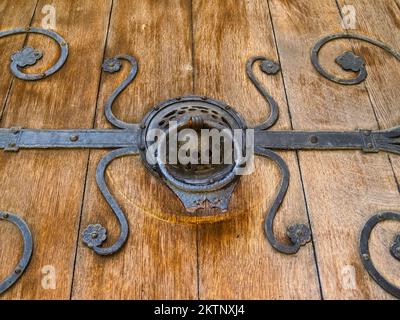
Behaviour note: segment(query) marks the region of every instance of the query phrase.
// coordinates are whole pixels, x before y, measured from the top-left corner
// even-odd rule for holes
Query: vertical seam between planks
[[[73,267],[71,283],[70,294],[69,300],[73,299],[74,290],[74,286],[75,274],[80,235],[82,218],[83,214],[84,205],[86,197],[88,185],[88,179],[89,169],[91,157],[91,150],[88,150],[88,155],[87,156],[85,174],[84,173],[83,189],[81,199],[81,204],[79,217],[78,222],[78,236],[77,234],[75,249],[73,261]],[[114,0],[111,0],[111,4],[110,9],[107,26],[106,36],[104,42],[102,61],[103,61],[105,56],[107,47],[112,14],[114,5]],[[97,111],[99,103],[100,90],[103,80],[102,71],[100,71],[100,74],[96,99],[96,105],[92,123],[92,127],[94,129],[97,115]]]
[[[396,174],[395,173],[393,163],[391,157],[388,155],[387,155],[389,162],[391,166],[392,170],[394,174],[394,178],[397,186],[397,188],[400,194],[400,183],[398,179]]]
[[[16,77],[12,76],[6,94],[6,96],[3,103],[2,109],[0,112],[0,124],[1,122],[4,114],[7,108],[9,101],[15,78]],[[32,25],[33,20],[36,13],[37,8],[39,1],[40,0],[37,0],[33,9],[32,13],[28,26],[31,27]],[[30,34],[25,34],[25,37],[22,45],[22,49],[26,44],[28,39],[28,35]]]
[[[196,73],[195,56],[195,45],[194,28],[193,5],[193,0],[189,0],[190,10],[190,22],[191,44],[191,48],[192,70],[192,91],[194,95],[196,91],[196,86],[195,77]],[[199,245],[200,240],[199,235],[200,229],[199,224],[196,224],[196,266],[197,288],[197,300],[200,300],[200,266]]]
[[[309,210],[303,178],[303,174],[301,168],[299,156],[299,152],[295,150],[296,162],[299,171],[300,179],[305,207],[307,218],[311,233],[312,248],[317,277],[321,299],[324,299],[320,274],[316,249],[315,243]],[[275,48],[279,63],[282,66],[280,57],[279,48],[277,41],[273,19],[271,10],[270,5],[270,1],[268,0],[267,2],[269,14],[270,19],[272,28],[274,41],[275,45]],[[293,130],[292,114],[291,114],[289,102],[287,93],[286,84],[284,78],[284,72],[282,67],[281,69],[281,77],[283,85],[288,114],[289,116],[289,121],[291,130]]]
[[[13,85],[14,81],[14,77],[13,76],[10,80],[10,82],[8,88],[6,92],[6,94],[2,108],[2,110],[0,112],[0,121],[1,123],[6,107],[7,103],[8,105],[9,98]]]

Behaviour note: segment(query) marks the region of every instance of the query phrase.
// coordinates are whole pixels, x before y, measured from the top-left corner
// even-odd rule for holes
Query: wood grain
[[[0,222],[0,255],[2,263],[0,265],[0,281],[9,275],[14,269],[19,260],[22,253],[22,238],[19,233],[17,228],[8,223]],[[22,23],[29,25],[34,12],[37,0],[33,1],[3,1],[0,5],[0,10],[2,18],[0,21],[0,30],[6,30],[16,28]],[[26,35],[18,35],[14,37],[4,38],[0,40],[0,66],[8,66],[10,59],[10,55],[22,48]],[[0,115],[0,119],[8,97],[7,93],[13,81],[11,73],[6,70],[0,79],[0,92],[1,96]],[[7,192],[4,187],[2,191],[4,197]],[[17,15],[13,14],[15,9],[21,14]],[[2,176],[1,180],[4,184],[4,179]],[[0,210],[4,210],[7,208],[1,208]]]
[[[0,22],[0,30],[8,30],[16,28],[29,26],[38,0],[29,0],[31,1],[20,0],[16,1],[2,1],[0,4],[0,13],[1,17]],[[26,38],[26,35],[15,35],[15,36],[3,38],[0,41],[0,66],[8,66],[10,61],[10,55],[21,49]],[[13,78],[11,72],[4,72],[0,80],[0,93],[2,93],[0,101],[0,120],[1,118],[8,96],[8,92]]]
[[[163,211],[168,214],[183,210],[182,206],[170,190],[145,171],[140,159],[136,156],[115,161],[108,170],[107,177],[110,187],[126,214],[130,224],[130,235],[126,245],[119,253],[110,257],[99,257],[82,245],[79,246],[74,287],[73,298],[152,299],[197,299],[197,279],[196,226],[173,224],[156,219]],[[139,73],[135,81],[119,98],[114,107],[115,113],[126,122],[139,122],[150,108],[157,103],[168,98],[187,94],[192,91],[192,64],[190,22],[190,1],[163,1],[139,0],[130,2],[124,1],[114,1],[107,48],[107,56],[125,53],[133,55],[139,60]],[[111,242],[118,236],[119,229],[111,211],[99,193],[94,179],[96,166],[104,152],[91,152],[91,159],[89,168],[82,223],[82,229],[89,223],[98,221],[108,228]],[[97,112],[96,127],[110,127],[103,117],[103,104],[111,92],[124,76],[125,75],[105,75],[102,82]]]
[[[200,274],[199,295],[201,299],[320,299],[316,267],[311,243],[301,250],[297,255],[289,256],[275,252],[265,238],[263,228],[265,214],[275,198],[281,176],[274,164],[264,159],[257,159],[254,172],[249,176],[243,176],[232,198],[229,209],[231,213],[238,212],[243,213],[233,220],[214,224],[198,226],[199,274]],[[240,2],[236,1],[211,2],[203,1],[194,1],[193,6],[195,58],[195,93],[201,96],[205,95],[223,100],[243,115],[253,125],[260,122],[267,116],[268,110],[263,100],[246,77],[245,68],[246,60],[252,56],[261,55],[277,60],[272,27],[269,17],[267,1]],[[285,242],[285,232],[288,225],[295,222],[307,222],[307,217],[295,154],[291,153],[281,153],[291,170],[291,183],[286,200],[278,215],[275,228],[280,240]],[[282,81],[280,75],[273,77],[262,77],[262,81],[279,103],[281,115],[276,129],[290,128]]]
[[[353,45],[357,53],[365,57],[368,70],[368,75],[365,85],[367,91],[380,129],[386,129],[400,125],[400,110],[398,107],[400,103],[400,97],[398,93],[400,78],[400,62],[393,57],[382,50],[366,44],[354,41]],[[356,0],[350,4],[354,6],[357,20],[356,29],[350,31],[363,34],[387,43],[400,52],[400,3],[395,1],[388,1],[386,0],[373,3],[361,0]],[[371,241],[371,246],[375,259],[374,261],[382,274],[393,283],[400,287],[400,279],[398,275],[398,262],[391,257],[388,249],[391,245],[396,234],[400,233],[400,224],[395,222],[391,223],[387,222],[381,226],[375,237]],[[400,159],[398,155],[389,155],[392,167],[399,182],[400,174]],[[348,4],[343,1],[339,1],[340,7]],[[395,208],[399,211],[399,207]]]
[[[299,153],[301,168],[313,232],[324,298],[331,299],[392,298],[372,281],[363,269],[358,252],[359,235],[362,227],[369,217],[379,210],[399,208],[400,199],[390,165],[385,154],[364,154],[352,151],[330,152],[310,152]],[[321,1],[317,7],[308,1],[285,1],[271,0],[270,4],[282,66],[288,100],[293,122],[294,129],[333,130],[352,130],[358,128],[377,128],[377,124],[369,98],[364,86],[341,86],[324,79],[315,71],[310,63],[309,52],[316,40],[327,34],[342,31],[337,6],[334,1]],[[334,58],[351,47],[348,41],[339,41],[323,49],[321,62],[336,74],[343,74],[338,67],[333,65]],[[377,238],[382,242],[384,241],[380,227]],[[382,257],[382,261],[389,262],[387,255]]]
[[[33,234],[35,247],[32,260],[27,271],[17,284],[1,298],[46,299],[55,298],[67,300],[70,296],[79,220],[88,155],[88,151],[32,151],[27,150],[16,153],[0,153],[0,179],[5,187],[0,202],[0,209],[20,214],[27,220]],[[102,56],[111,1],[104,2],[102,6],[98,6],[96,2],[52,1],[57,11],[57,31],[67,37],[71,49],[68,60],[64,66],[57,74],[38,82],[27,82],[15,80],[10,92],[10,96],[0,127],[20,126],[34,128],[86,128],[92,126],[93,122]],[[30,70],[34,71],[48,67],[58,57],[58,50],[55,44],[40,36],[29,36],[28,45],[43,50],[45,54],[41,62]],[[44,277],[42,268],[49,265],[54,267],[56,279],[56,289],[45,289],[41,284]],[[40,26],[42,17],[41,8],[48,2],[40,1],[32,26]],[[5,238],[15,239],[15,230],[6,230]]]
[[[275,197],[280,176],[276,166],[269,160],[256,158],[254,174],[242,177],[233,195],[226,217],[232,220],[209,224],[189,224],[202,222],[200,218],[188,218],[181,203],[172,192],[144,169],[138,156],[115,160],[106,173],[107,182],[130,221],[130,234],[127,244],[119,253],[108,257],[97,256],[81,243],[81,231],[90,223],[100,223],[108,228],[108,244],[115,240],[119,232],[118,224],[97,188],[95,174],[97,164],[106,151],[38,151],[0,152],[0,180],[3,187],[0,209],[19,214],[31,227],[35,244],[32,262],[19,282],[4,295],[2,299],[337,299],[392,299],[366,274],[358,254],[358,243],[361,230],[368,218],[379,210],[400,210],[400,158],[394,155],[368,154],[352,151],[280,152],[292,172],[289,191],[276,220],[275,231],[281,241],[285,241],[285,229],[291,223],[311,221],[314,243],[304,247],[293,257],[275,252],[264,237],[263,220]],[[40,35],[20,35],[0,40],[0,64],[4,69],[0,81],[0,127],[20,126],[34,128],[112,128],[103,115],[103,106],[112,91],[128,72],[125,63],[122,71],[111,75],[102,73],[100,67],[104,58],[127,53],[139,59],[139,73],[135,81],[117,100],[113,109],[117,116],[127,122],[139,122],[152,106],[163,100],[192,93],[225,101],[242,114],[250,125],[258,124],[269,113],[266,104],[245,75],[245,62],[250,56],[261,55],[281,61],[282,73],[275,76],[262,75],[256,67],[257,76],[279,104],[280,118],[273,130],[351,130],[359,128],[388,128],[400,124],[398,87],[400,63],[382,51],[367,44],[345,40],[330,44],[322,50],[321,61],[332,73],[348,77],[333,61],[336,56],[352,48],[366,59],[369,76],[365,83],[355,86],[342,86],[322,78],[312,67],[309,56],[310,49],[319,37],[341,31],[340,8],[346,4],[355,6],[357,20],[355,32],[381,40],[400,50],[400,1],[334,0],[313,1],[299,0],[210,1],[196,0],[146,0],[68,1],[56,0],[57,30],[69,43],[70,55],[65,65],[57,74],[38,82],[25,82],[14,78],[8,69],[10,55],[21,48],[26,38],[28,45],[43,50],[46,56],[36,65],[27,69],[27,73],[43,70],[56,60],[59,53],[55,44]],[[26,25],[40,26],[46,0],[5,0],[0,2],[0,31]],[[379,270],[391,281],[399,286],[398,265],[387,250],[399,228],[398,223],[385,222],[378,226],[371,236],[371,255]],[[12,271],[21,253],[21,240],[16,228],[6,223],[0,223],[0,280]],[[56,270],[56,289],[43,289],[43,267],[51,265]]]

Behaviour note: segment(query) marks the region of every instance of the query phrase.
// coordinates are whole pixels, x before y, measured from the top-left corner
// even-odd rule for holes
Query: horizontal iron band
[[[29,129],[11,128],[9,129],[0,129],[0,148],[9,151],[16,151],[21,148],[30,149],[71,148],[88,148],[109,149],[125,147],[139,147],[139,128],[127,129],[85,129],[51,130]],[[338,132],[319,131],[315,132],[295,131],[265,131],[255,130],[255,146],[264,148],[288,150],[311,149],[360,149],[366,152],[376,152],[379,150],[398,153],[400,152],[396,146],[397,142],[390,137],[385,137],[389,131],[372,131],[364,130],[349,132]],[[387,139],[395,145],[385,145]]]
[[[361,149],[365,151],[374,152],[378,151],[376,148],[373,138],[365,139],[364,136],[366,131],[342,132],[326,132],[320,131],[316,132],[292,131],[257,131],[255,134],[255,145],[261,147],[272,149],[294,150],[303,149]]]
[[[24,129],[12,128],[10,129],[0,129],[0,149],[4,149],[7,151],[16,151],[20,148],[31,149],[69,148],[100,148],[108,149],[126,147],[138,147],[139,134],[137,129],[108,129],[100,130],[96,129],[56,130],[46,130]]]

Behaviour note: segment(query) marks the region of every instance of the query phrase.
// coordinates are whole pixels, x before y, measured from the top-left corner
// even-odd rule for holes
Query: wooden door
[[[1,210],[17,213],[30,225],[34,240],[33,258],[24,276],[0,298],[9,299],[392,299],[367,274],[359,258],[358,243],[361,230],[366,220],[378,210],[400,210],[399,185],[400,159],[397,155],[365,154],[355,151],[320,151],[280,152],[291,172],[290,188],[275,223],[275,231],[281,241],[285,241],[285,226],[297,221],[308,222],[312,230],[312,241],[295,255],[286,255],[276,252],[265,239],[263,225],[265,214],[275,198],[280,178],[278,168],[269,160],[256,158],[254,173],[241,179],[233,195],[227,221],[204,224],[192,224],[170,218],[183,214],[184,208],[171,191],[145,170],[138,157],[133,156],[114,161],[106,173],[108,184],[128,218],[130,229],[129,239],[121,251],[109,257],[97,256],[82,243],[81,234],[88,223],[99,222],[108,228],[110,241],[115,240],[119,231],[117,222],[97,188],[95,174],[97,164],[106,150],[22,150],[15,153],[0,152]],[[66,65],[54,75],[38,82],[25,82],[12,77],[7,68],[9,56],[26,45],[45,50],[43,59],[29,70],[38,71],[53,63],[59,54],[56,46],[41,36],[23,35],[0,39],[0,64],[2,71],[0,82],[0,126],[32,128],[111,128],[103,114],[104,102],[127,73],[109,75],[101,72],[103,59],[119,54],[131,54],[139,60],[139,75],[117,100],[113,110],[122,120],[138,123],[154,105],[169,98],[191,94],[223,100],[242,114],[251,126],[264,119],[268,112],[264,101],[246,77],[245,62],[251,56],[262,55],[280,62],[282,72],[274,76],[257,74],[279,104],[280,118],[275,130],[343,130],[388,128],[400,124],[398,85],[400,65],[395,59],[373,47],[347,40],[339,41],[323,50],[321,61],[337,73],[341,72],[333,63],[335,57],[344,50],[352,48],[367,59],[369,76],[365,83],[355,86],[340,86],[321,77],[312,67],[309,56],[310,49],[321,36],[342,31],[341,9],[348,3],[343,0],[308,1],[304,0],[203,1],[199,0],[141,0],[71,1],[53,0],[52,4],[56,11],[56,30],[68,41],[70,52]],[[380,1],[354,0],[351,4],[357,12],[356,32],[379,39],[399,50],[400,3],[390,0]],[[0,5],[0,30],[29,26],[40,27],[45,15],[46,0],[3,0]],[[379,270],[399,287],[398,266],[387,250],[399,227],[398,223],[384,222],[372,234],[371,249]],[[21,239],[13,226],[0,222],[0,280],[12,271],[22,250]]]

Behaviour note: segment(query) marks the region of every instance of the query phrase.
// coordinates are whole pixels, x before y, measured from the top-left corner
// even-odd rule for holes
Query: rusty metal
[[[126,62],[131,66],[127,77],[114,91],[106,102],[104,110],[106,119],[118,129],[79,129],[45,130],[16,128],[0,129],[0,148],[14,153],[20,149],[83,148],[114,149],[101,160],[96,171],[96,179],[100,190],[113,211],[120,224],[120,234],[116,242],[106,247],[102,247],[107,238],[107,230],[99,224],[91,224],[83,231],[83,241],[98,254],[107,255],[118,251],[126,241],[129,229],[126,217],[107,187],[104,176],[107,167],[115,158],[132,155],[140,155],[146,168],[173,190],[187,210],[191,214],[198,210],[218,209],[220,214],[227,210],[230,198],[238,179],[234,169],[243,164],[237,162],[224,166],[197,167],[172,166],[159,161],[159,148],[154,152],[155,162],[149,162],[147,156],[152,144],[147,135],[150,129],[163,130],[168,136],[173,131],[189,127],[198,130],[204,127],[221,130],[226,129],[231,133],[236,129],[246,130],[248,128],[243,118],[234,109],[223,102],[205,97],[193,96],[179,97],[165,101],[151,108],[141,123],[128,123],[119,119],[113,114],[112,107],[115,100],[136,77],[138,70],[138,61],[130,55],[120,55],[103,61],[103,71],[110,73],[118,72]],[[328,131],[267,131],[278,121],[279,111],[277,103],[264,87],[253,71],[254,66],[258,65],[262,72],[271,75],[278,73],[281,67],[278,63],[261,56],[249,58],[246,64],[246,72],[250,80],[269,106],[269,116],[254,128],[254,152],[275,162],[279,167],[282,177],[278,194],[266,216],[264,228],[267,239],[277,251],[288,254],[294,254],[313,237],[308,224],[294,223],[287,228],[288,244],[278,241],[274,234],[274,219],[284,199],[289,183],[289,170],[284,161],[274,150],[359,150],[370,153],[382,151],[400,154],[400,126],[386,130]],[[318,41],[311,51],[311,62],[319,73],[326,78],[340,84],[358,84],[368,76],[364,59],[348,51],[337,57],[335,61],[345,70],[358,73],[354,79],[341,79],[327,72],[319,63],[318,56],[320,49],[328,42],[343,38],[361,40],[380,47],[400,61],[400,54],[383,43],[360,35],[340,34],[329,35]],[[65,61],[68,55],[68,47],[63,38],[54,32],[35,28],[0,32],[0,37],[26,32],[37,33],[49,36],[58,43],[61,49],[60,58],[54,66],[42,74],[26,74],[21,71],[23,67],[34,65],[42,55],[40,51],[26,47],[11,57],[11,70],[16,77],[25,80],[35,80],[43,78],[57,71]],[[400,240],[396,240],[391,249],[392,255],[398,259],[398,249]],[[166,125],[173,120],[177,126]]]

